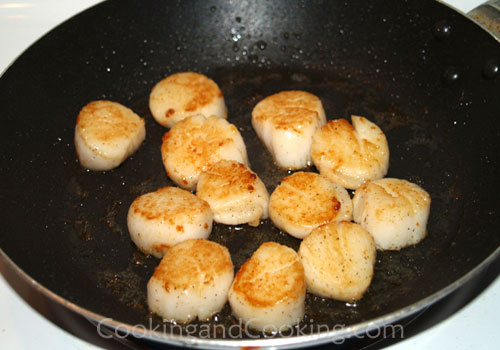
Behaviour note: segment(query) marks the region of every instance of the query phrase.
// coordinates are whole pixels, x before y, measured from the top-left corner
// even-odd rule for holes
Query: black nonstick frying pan
[[[500,82],[499,74],[500,44],[467,18],[434,1],[351,2],[329,1],[264,1],[242,2],[217,1],[115,2],[100,4],[55,29],[25,52],[0,78],[1,153],[0,162],[3,231],[0,240],[4,258],[40,284],[39,289],[75,311],[112,329],[117,328],[166,343],[211,347],[234,346],[302,346],[323,343],[379,327],[413,313],[445,296],[498,256],[500,243],[498,209]],[[239,128],[247,146],[251,165],[271,192],[287,172],[277,168],[249,125],[252,107],[264,96],[286,89],[308,90],[321,98],[329,119],[361,114],[376,122],[387,134],[391,152],[389,176],[408,179],[423,186],[433,198],[427,238],[421,243],[398,252],[378,252],[374,279],[367,294],[354,305],[307,295],[306,317],[295,333],[255,339],[256,333],[237,332],[237,321],[232,317],[228,306],[211,322],[183,326],[168,324],[149,314],[145,300],[145,286],[159,260],[140,254],[130,241],[126,227],[126,212],[137,195],[171,184],[163,169],[159,150],[164,129],[155,123],[148,109],[148,94],[155,83],[170,73],[193,70],[212,77],[223,91],[229,111],[229,120]],[[111,99],[128,106],[146,119],[147,139],[139,151],[116,170],[103,173],[85,171],[76,160],[73,142],[74,123],[80,107],[95,99]],[[236,270],[262,242],[272,240],[297,248],[300,243],[266,222],[258,228],[216,225],[210,238],[229,247]]]

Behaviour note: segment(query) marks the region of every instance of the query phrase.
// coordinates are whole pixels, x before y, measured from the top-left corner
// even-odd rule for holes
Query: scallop
[[[225,120],[215,116],[205,117],[201,115],[188,117],[179,122],[164,135],[161,150],[163,162],[168,176],[173,182],[184,189],[193,190],[196,186],[200,174],[213,164],[221,160],[233,160],[244,164],[248,163],[246,147],[242,138],[236,127]]]
[[[378,126],[364,117],[352,116],[352,126],[346,119],[341,119],[330,121],[314,134],[311,149],[312,161],[320,173],[332,181],[348,189],[356,189],[367,181],[382,178],[387,174],[389,163],[389,150],[386,136]]]
[[[155,85],[151,92],[149,102],[150,111],[157,122],[163,126],[170,128],[178,122],[189,116],[200,114],[207,117],[213,115],[226,119],[227,117],[227,110],[222,92],[214,81],[204,75],[192,72],[183,72],[170,75],[159,82]]]
[[[234,270],[230,255],[226,247],[211,241],[200,239],[190,239],[173,246],[164,256],[147,285],[147,302],[150,310],[159,315],[165,320],[183,323],[187,323],[197,318],[202,321],[210,319],[213,315],[221,310],[227,301],[228,292],[234,277]]]
[[[128,212],[127,223],[131,239],[142,252],[160,258],[174,245],[187,239],[202,238],[207,238],[210,234],[212,227],[213,215],[208,203],[189,192],[175,187],[164,187],[156,191],[142,195],[136,198],[131,205]]]
[[[229,292],[228,298],[233,314],[244,322],[245,329],[249,328],[272,333],[285,330],[301,321],[304,315],[306,287],[303,267],[297,253],[292,249],[274,242],[264,242],[243,265],[237,273]]]
[[[237,225],[247,223],[252,226],[258,226],[261,219],[266,219],[268,216],[269,195],[265,186],[258,176],[245,165],[236,161],[222,160],[207,168],[200,176],[197,186],[196,195],[207,202],[212,210],[215,222],[230,225]]]
[[[284,178],[271,195],[269,207],[269,216],[275,226],[295,237],[301,239],[305,237],[315,228],[330,221],[351,220],[352,216],[352,201],[347,191],[342,187],[331,182],[327,179],[319,174],[308,172],[297,172]]]
[[[431,199],[428,193],[418,185],[405,180],[392,178],[385,178],[367,183],[356,190],[353,200],[353,219],[373,235],[377,248],[383,250],[399,250],[410,245],[416,244],[425,238],[428,218],[430,210]]]
[[[279,166],[286,169],[300,169],[311,165],[310,147],[312,142],[312,137],[315,131],[325,124],[326,116],[320,99],[313,94],[303,91],[284,91],[265,98],[256,105],[252,112],[252,125],[257,134],[272,155]]]
[[[346,301],[360,300],[368,288],[373,277],[376,254],[375,244],[372,236],[363,228],[357,224],[345,221],[337,222],[332,221],[315,229],[302,241],[298,252],[304,268],[307,288],[313,294],[323,297]]]
[[[74,139],[77,156],[82,166],[91,170],[100,171],[110,170],[117,167],[122,163],[130,156],[135,153],[145,139],[146,132],[144,119],[141,118],[130,109],[116,102],[100,100],[91,102],[82,108],[77,118]]]

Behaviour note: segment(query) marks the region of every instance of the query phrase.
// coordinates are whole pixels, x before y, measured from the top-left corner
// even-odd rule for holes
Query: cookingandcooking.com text
[[[149,325],[138,324],[126,327],[119,326],[114,329],[110,329],[106,324],[113,320],[108,318],[100,321],[97,325],[97,332],[100,337],[105,338],[124,338],[131,336],[137,339],[146,338],[152,332],[191,338],[206,339],[258,339],[285,338],[295,336],[302,336],[334,331],[345,331],[348,327],[344,324],[336,324],[332,326],[324,324],[315,324],[311,319],[309,324],[302,324],[294,327],[286,326],[279,328],[271,324],[267,328],[267,332],[254,330],[252,327],[253,320],[243,323],[240,319],[240,322],[227,327],[221,324],[189,324],[185,325],[175,324],[154,324],[150,318]],[[361,339],[369,338],[370,339],[385,338],[400,339],[404,339],[404,327],[400,324],[391,324],[373,328],[368,332],[357,334],[349,334],[350,337]],[[345,342],[346,338],[338,338],[331,341],[336,344],[341,344]]]

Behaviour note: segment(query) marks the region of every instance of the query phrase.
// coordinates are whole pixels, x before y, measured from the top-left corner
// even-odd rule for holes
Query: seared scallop
[[[168,176],[179,186],[185,189],[193,190],[197,184],[200,174],[213,164],[223,159],[236,161],[247,165],[247,154],[244,142],[237,128],[223,119],[213,116],[206,118],[201,115],[186,118],[178,123],[164,135],[161,150],[163,162]]]
[[[331,222],[314,229],[301,243],[299,250],[299,255],[303,264],[305,274],[307,289],[314,294],[324,297],[347,301],[360,300],[370,284],[373,276],[376,253],[375,243],[371,235],[358,224],[345,221]]]
[[[342,187],[331,182],[324,177],[318,174],[309,172],[297,172],[285,178],[270,196],[269,215],[275,226],[295,237],[301,239],[305,237],[315,228],[330,221],[351,220],[352,216],[352,203],[348,192]]]
[[[282,331],[300,322],[304,315],[305,294],[306,292],[304,271],[297,253],[292,249],[274,242],[266,242],[261,245],[239,270],[229,291],[228,298],[233,314],[244,322],[245,327],[268,332]]]
[[[192,72],[184,72],[170,75],[157,83],[150,93],[149,106],[152,114],[156,121],[163,126],[170,128],[179,121],[189,116],[200,114],[207,117],[213,115],[223,118],[227,118],[227,111],[222,92],[214,81],[204,75]]]
[[[163,256],[173,245],[188,239],[209,237],[212,227],[213,215],[208,203],[189,192],[175,187],[164,187],[156,191],[139,196],[134,200],[129,209],[127,219],[128,229],[132,240],[141,251],[159,258]]]
[[[344,119],[330,121],[314,134],[311,149],[312,160],[320,173],[332,181],[348,189],[356,189],[367,181],[381,178],[387,174],[389,163],[389,150],[386,136],[378,126],[364,117],[352,116],[352,125]]]
[[[258,176],[245,165],[236,161],[222,160],[210,166],[200,175],[196,191],[196,195],[207,202],[212,210],[215,222],[230,225],[235,225],[247,223],[252,226],[258,226],[261,219],[266,219],[268,216],[268,209],[269,195],[265,186]]]
[[[280,167],[288,169],[299,169],[311,165],[310,148],[314,132],[322,126],[326,121],[325,113],[320,99],[313,94],[303,91],[284,91],[265,98],[256,105],[252,112],[252,124],[258,136],[266,146]]]
[[[227,294],[233,280],[234,272],[230,255],[227,248],[217,243],[201,239],[191,239],[178,244],[169,249],[155,270],[147,285],[147,300],[150,310],[159,315],[165,320],[186,323],[197,318],[202,321],[207,320],[222,309],[227,300]]]
[[[91,102],[82,108],[77,118],[74,141],[77,155],[81,165],[86,168],[93,170],[100,171],[110,170],[118,166],[137,150],[145,138],[145,121],[130,109],[116,102],[100,100]]]
[[[390,178],[386,178],[367,183],[357,190],[353,198],[353,219],[371,233],[374,238],[377,248],[383,250],[399,250],[404,247],[418,243],[425,238],[427,222],[431,203],[431,199],[428,193],[418,185],[405,180]]]

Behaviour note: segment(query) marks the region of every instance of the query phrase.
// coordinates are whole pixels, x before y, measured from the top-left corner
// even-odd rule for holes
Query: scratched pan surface
[[[95,321],[106,317],[109,327],[161,326],[159,334],[137,328],[141,335],[164,342],[202,346],[267,345],[319,343],[350,334],[348,326],[361,331],[407,315],[430,304],[464,282],[499,246],[499,186],[500,78],[495,75],[495,62],[500,62],[500,45],[466,18],[433,1],[416,0],[369,3],[362,1],[282,1],[228,2],[224,1],[110,2],[96,6],[56,28],[25,52],[0,78],[0,148],[2,251],[24,272],[39,283],[42,291]],[[210,323],[194,323],[189,332],[196,337],[186,338],[186,327],[165,324],[147,311],[145,286],[159,260],[139,253],[127,236],[126,213],[135,196],[172,184],[165,175],[160,156],[161,137],[166,130],[155,123],[148,109],[148,94],[155,83],[170,73],[196,70],[214,79],[223,91],[229,111],[229,120],[238,127],[246,143],[252,168],[259,174],[271,192],[288,172],[278,169],[250,126],[251,109],[265,96],[286,89],[308,90],[321,98],[329,119],[362,114],[380,125],[388,137],[391,152],[389,176],[408,179],[422,185],[433,197],[427,237],[422,243],[398,252],[378,252],[373,282],[363,299],[353,305],[307,295],[305,330],[273,339],[228,339],[223,333],[236,323],[227,305]],[[131,108],[146,119],[147,137],[140,150],[117,169],[106,172],[90,172],[81,168],[75,157],[73,134],[76,117],[82,106],[95,99],[113,99]],[[229,247],[236,270],[263,241],[276,241],[297,249],[301,242],[281,232],[266,220],[259,228],[215,225],[210,239]],[[316,325],[327,325],[330,330],[319,333]],[[205,325],[213,334],[197,334]]]

